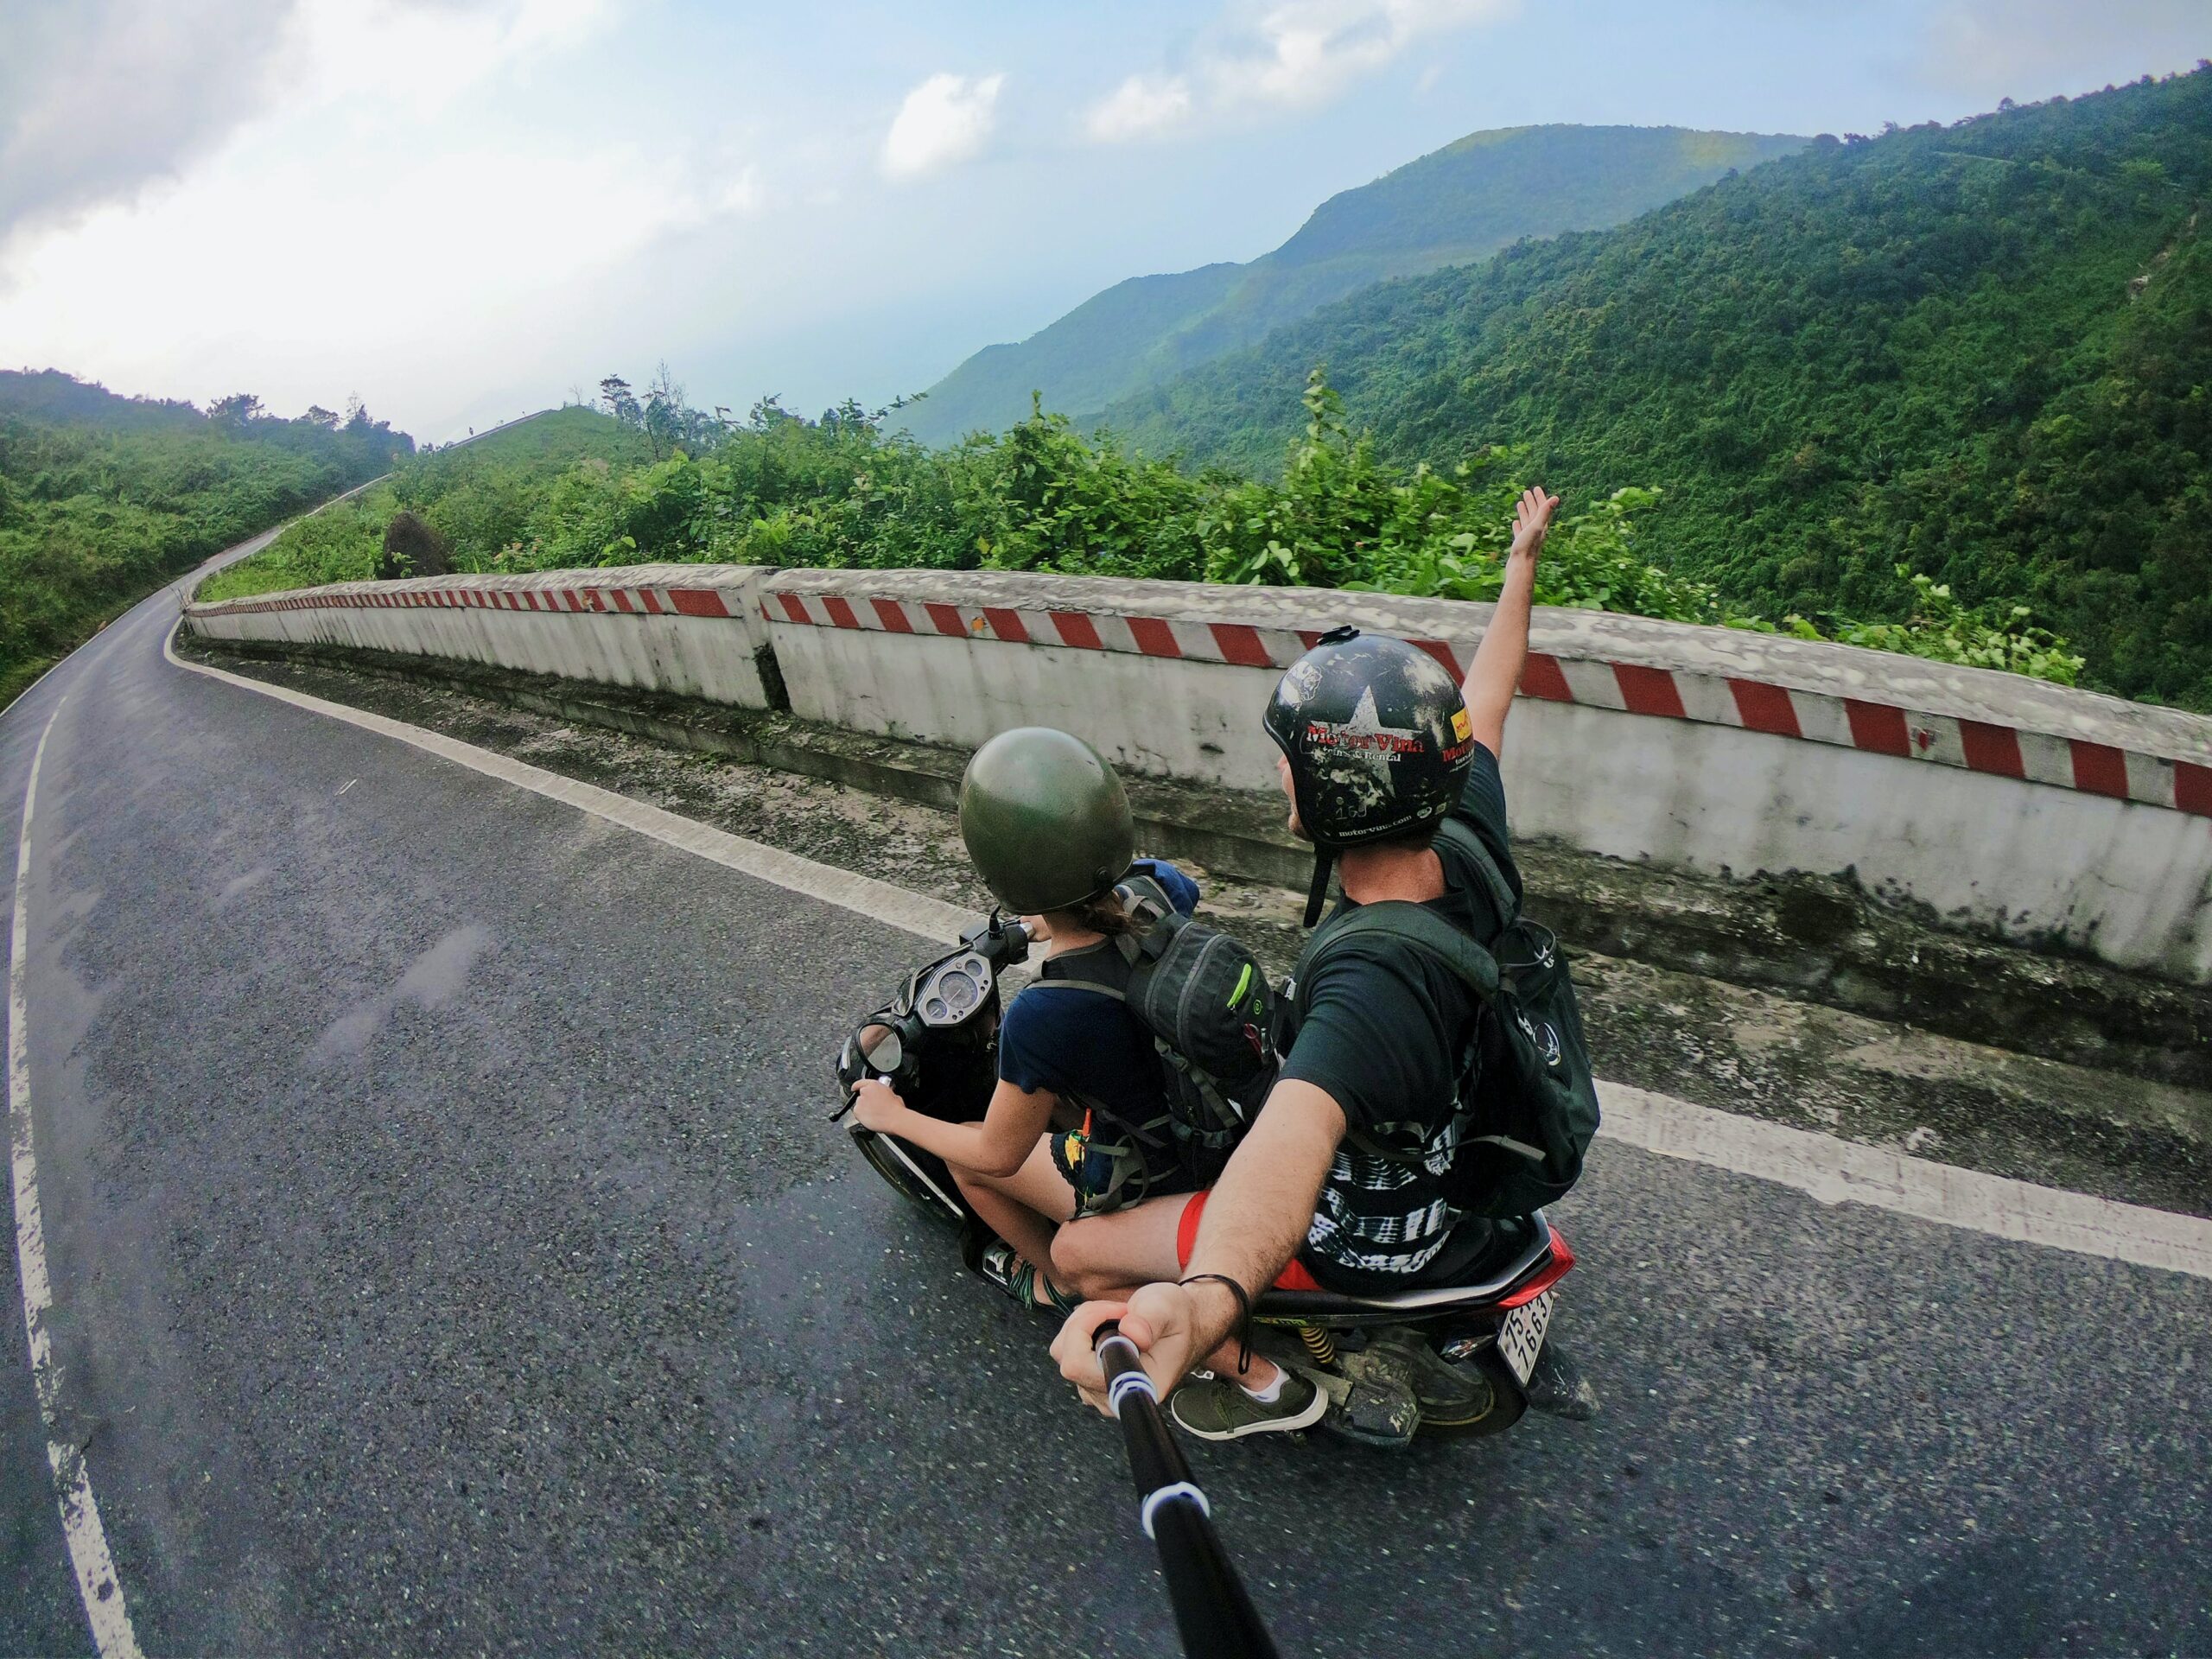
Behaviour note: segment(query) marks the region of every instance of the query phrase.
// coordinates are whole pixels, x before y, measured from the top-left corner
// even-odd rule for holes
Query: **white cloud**
[[[908,92],[883,142],[880,160],[885,175],[893,179],[914,178],[967,160],[980,153],[994,125],[996,99],[1006,78],[997,73],[972,79],[949,73],[931,76]]]
[[[213,0],[187,7],[166,0],[10,0],[9,37],[0,55],[0,238],[74,219],[106,203],[130,200],[149,183],[179,175],[244,127],[273,111],[327,105],[356,96],[423,109],[443,104],[493,73],[545,49],[575,43],[604,18],[604,0]]]
[[[1195,48],[1188,70],[1175,74],[1134,74],[1086,113],[1085,130],[1097,142],[1116,142],[1167,130],[1199,114],[1232,113],[1244,109],[1308,107],[1332,100],[1355,82],[1385,67],[1425,38],[1510,17],[1518,11],[1519,0],[1250,0],[1234,4]]]
[[[1262,10],[1229,48],[1213,56],[1208,75],[1221,100],[1302,106],[1328,101],[1352,82],[1388,65],[1420,39],[1503,18],[1516,9],[1512,0],[1283,0]]]
[[[1112,143],[1153,136],[1182,124],[1191,113],[1192,101],[1189,83],[1184,76],[1131,75],[1112,93],[1092,107],[1085,119],[1086,130],[1096,141]]]

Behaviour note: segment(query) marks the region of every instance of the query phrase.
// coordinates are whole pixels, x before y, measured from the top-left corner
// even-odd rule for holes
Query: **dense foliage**
[[[2212,72],[2078,99],[1815,147],[1675,202],[1618,230],[1516,246],[1483,264],[1376,287],[1109,414],[1141,448],[1262,469],[1281,454],[1301,378],[1323,360],[1387,455],[1445,460],[1507,442],[1572,503],[1601,500],[1630,480],[1665,493],[1639,543],[1639,556],[1758,613],[1938,620],[1947,604],[1979,606],[1977,625],[2015,629],[2014,607],[2029,606],[2075,639],[2093,683],[2126,694],[2212,709],[2212,266],[2201,213],[2212,188]]]
[[[271,418],[250,394],[220,399],[205,413],[189,404],[124,398],[52,370],[39,373],[0,372],[0,705],[108,618],[186,568],[386,468],[412,442],[355,406],[349,419],[318,408],[296,421]]]
[[[1020,345],[993,346],[969,359],[901,417],[907,429],[928,442],[950,442],[975,429],[1003,430],[1027,412],[1033,391],[1082,421],[1118,399],[1246,345],[1369,283],[1482,258],[1521,238],[1613,226],[1729,174],[1802,148],[1805,139],[1660,128],[1546,126],[1479,132],[1324,202],[1286,244],[1249,264],[1219,264],[1179,274],[1132,278],[1103,292]]]
[[[457,569],[501,572],[655,562],[712,561],[775,565],[1047,570],[1068,574],[1325,586],[1486,601],[1499,589],[1512,503],[1528,477],[1525,454],[1490,449],[1443,469],[1391,465],[1346,423],[1336,396],[1317,374],[1302,394],[1307,421],[1277,482],[1216,472],[1199,477],[1076,433],[1065,418],[1037,410],[1003,435],[976,435],[950,451],[930,451],[852,404],[806,421],[766,401],[731,427],[680,409],[668,420],[693,432],[697,443],[655,460],[644,406],[610,392],[611,415],[565,408],[460,449],[417,457],[377,486],[291,527],[269,550],[217,576],[201,592],[210,599],[375,575],[394,515],[412,512],[448,543]],[[1540,569],[1538,601],[1698,621],[1774,626],[1725,607],[1713,588],[1656,569],[1637,550],[1637,518],[1657,504],[1655,492],[1629,487],[1563,513]],[[2019,619],[1982,618],[1929,586],[1924,622],[1897,626],[1866,644],[2070,679],[2076,662]],[[1809,635],[1811,625],[1792,617],[1780,625]]]

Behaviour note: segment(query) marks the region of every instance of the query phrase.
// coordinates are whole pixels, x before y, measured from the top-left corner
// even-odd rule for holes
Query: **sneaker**
[[[1281,1389],[1274,1402],[1261,1402],[1230,1378],[1203,1373],[1185,1380],[1170,1398],[1169,1413],[1185,1432],[1208,1440],[1228,1440],[1254,1433],[1298,1431],[1313,1426],[1326,1414],[1329,1400],[1311,1380],[1285,1368]]]
[[[1440,1357],[1420,1334],[1400,1326],[1382,1331],[1370,1342],[1363,1357],[1370,1370],[1395,1379],[1410,1390],[1418,1405],[1421,1427],[1442,1431],[1469,1428],[1488,1416],[1497,1405],[1495,1387],[1477,1367],[1454,1365]]]

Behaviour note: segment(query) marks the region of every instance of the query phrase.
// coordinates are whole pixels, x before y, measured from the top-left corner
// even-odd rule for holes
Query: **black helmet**
[[[1125,792],[1113,769],[1088,745],[1068,734],[1046,728],[1024,728],[990,739],[971,759],[962,780],[957,810],[963,842],[985,884],[1003,905],[1020,914],[1068,908],[1109,890],[1128,868],[1135,853],[1133,821]]]
[[[1421,831],[1439,823],[1459,798],[1472,755],[1472,732],[1460,686],[1430,655],[1401,640],[1347,627],[1331,632],[1285,672],[1265,711],[1264,727],[1287,758],[1299,822],[1319,850],[1306,925],[1316,920],[1336,852]]]

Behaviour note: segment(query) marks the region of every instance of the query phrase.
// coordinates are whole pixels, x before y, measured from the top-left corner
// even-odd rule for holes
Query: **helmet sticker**
[[[1455,739],[1462,743],[1471,740],[1471,721],[1468,713],[1464,706],[1453,711],[1452,717],[1452,725]]]
[[[1387,728],[1381,724],[1372,687],[1364,690],[1349,721],[1308,721],[1305,728],[1306,747],[1311,751],[1337,751],[1363,764],[1386,793],[1394,792],[1393,765],[1401,754],[1421,754],[1426,747],[1421,733],[1412,728]]]
[[[1293,707],[1300,706],[1319,690],[1320,677],[1319,670],[1309,658],[1301,658],[1287,671],[1279,690],[1282,701]]]

